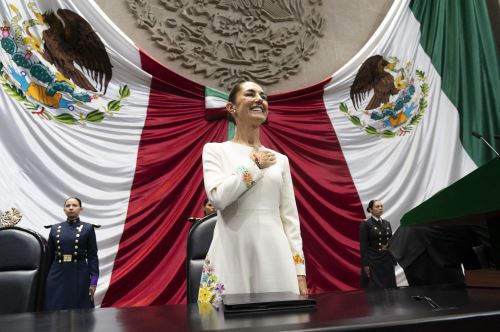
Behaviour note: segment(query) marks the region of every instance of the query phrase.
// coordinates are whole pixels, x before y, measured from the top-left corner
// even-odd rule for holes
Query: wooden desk
[[[299,330],[318,331],[366,331],[449,331],[496,330],[500,324],[500,289],[473,289],[450,287],[414,287],[372,292],[358,291],[325,293],[316,295],[318,303],[317,309],[313,311],[245,316],[225,318],[222,310],[218,311],[210,307],[200,307],[196,304],[125,308],[106,308],[87,310],[68,310],[52,312],[0,315],[0,330],[12,332],[17,331],[107,331],[125,331],[129,332],[233,330],[240,331],[295,331]],[[434,309],[425,301],[415,301],[412,296],[429,296],[442,308]]]

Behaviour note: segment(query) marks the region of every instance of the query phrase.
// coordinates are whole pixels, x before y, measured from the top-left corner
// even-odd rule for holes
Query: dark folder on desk
[[[270,292],[268,293],[233,294],[227,294],[222,296],[223,307],[225,314],[243,314],[267,312],[278,311],[291,311],[316,308],[316,300],[308,297],[309,296],[303,296],[290,292]]]

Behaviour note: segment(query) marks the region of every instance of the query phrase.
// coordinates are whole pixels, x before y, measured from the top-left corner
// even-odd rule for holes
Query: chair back
[[[187,303],[197,303],[198,293],[203,264],[213,238],[213,234],[217,218],[217,214],[212,214],[195,222],[191,228],[188,236],[187,245],[187,255],[186,259],[187,275]]]
[[[31,312],[43,310],[43,299],[49,262],[49,251],[47,241],[39,234],[30,230],[18,227],[7,227],[5,228],[0,228],[0,314],[9,313]]]

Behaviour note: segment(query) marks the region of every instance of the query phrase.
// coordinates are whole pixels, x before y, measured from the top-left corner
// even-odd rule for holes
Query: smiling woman
[[[221,294],[274,292],[287,291],[303,294],[308,293],[305,276],[305,267],[299,221],[290,172],[288,158],[284,155],[262,146],[260,139],[260,125],[266,121],[268,114],[268,103],[266,94],[260,86],[252,82],[243,82],[236,85],[230,93],[226,109],[236,122],[236,132],[232,141],[206,144],[203,151],[204,182],[207,195],[217,210],[217,222],[212,243],[206,257],[200,282],[199,302],[219,303]]]

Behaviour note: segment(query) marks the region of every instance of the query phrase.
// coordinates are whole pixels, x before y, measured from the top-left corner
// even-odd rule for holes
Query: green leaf
[[[426,83],[425,83],[421,85],[422,92],[426,94],[428,91],[429,93],[429,85]]]
[[[113,100],[109,102],[107,106],[108,107],[108,111],[113,112],[119,111],[120,107],[121,109],[120,101],[118,100]]]
[[[339,107],[339,110],[344,113],[348,113],[348,108],[346,104],[345,103],[341,103]]]
[[[371,126],[367,126],[366,125],[365,130],[368,134],[374,135],[378,133],[376,129],[377,128],[375,128]]]
[[[32,111],[36,111],[39,107],[40,106],[36,105],[25,103],[25,105],[27,109]]]
[[[382,133],[382,137],[387,138],[392,138],[396,136],[396,134],[395,133],[388,130],[386,130]]]
[[[127,85],[122,86],[124,87],[120,87],[119,92],[120,98],[123,99],[130,96],[130,90]]]
[[[104,113],[97,110],[91,112],[86,115],[85,120],[89,122],[101,122],[104,118]]]
[[[350,119],[353,124],[359,127],[361,124],[361,119],[360,121],[359,117],[355,116],[350,116]]]
[[[78,121],[77,120],[72,114],[67,113],[63,113],[54,117],[56,121],[58,121],[67,124],[74,124]]]
[[[427,101],[423,99],[422,99],[420,103],[420,109],[423,110],[426,108],[427,108]]]

